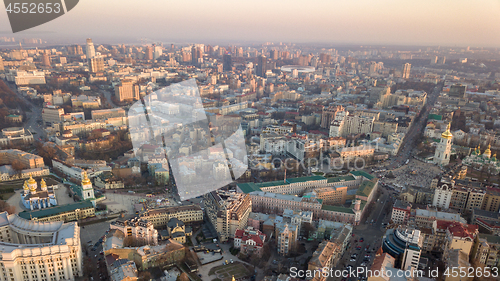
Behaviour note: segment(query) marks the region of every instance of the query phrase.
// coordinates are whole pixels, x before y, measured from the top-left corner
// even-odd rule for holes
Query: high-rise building
[[[0,55],[0,72],[3,72],[4,70],[4,64],[3,59]]]
[[[261,77],[265,77],[267,70],[267,58],[264,56],[262,55],[258,57],[256,72],[256,75]]]
[[[407,79],[411,77],[410,76],[411,64],[409,63],[405,63],[403,66],[402,73],[402,77],[403,79]]]
[[[319,58],[321,62],[321,63],[325,64],[329,64],[331,60],[331,55],[323,53],[321,53],[319,57]]]
[[[153,60],[153,47],[151,46],[146,46],[145,51],[145,59],[148,60]]]
[[[219,236],[219,240],[222,242],[226,241],[230,238],[234,238],[234,235],[237,229],[244,229],[247,225],[249,215],[252,210],[252,204],[250,195],[242,193],[229,193],[220,190],[216,191],[213,191],[204,195],[206,212],[208,218],[216,230]]]
[[[81,55],[83,54],[83,50],[81,46],[79,45],[72,45],[67,47],[67,51],[69,55]]]
[[[270,53],[270,58],[273,60],[277,60],[279,55],[279,52],[276,50],[271,50]]]
[[[436,56],[431,56],[430,63],[432,65],[433,65],[437,64],[438,60],[438,57]]]
[[[450,125],[449,123],[446,131],[442,133],[440,141],[437,145],[435,152],[434,159],[434,163],[440,165],[448,165],[450,161],[451,143],[453,136],[450,131]]]
[[[44,53],[42,56],[42,62],[43,66],[50,67],[50,56],[48,54]]]
[[[137,84],[136,84],[131,80],[126,79],[121,81],[121,83],[115,86],[115,95],[117,99],[121,102],[127,100],[138,100],[139,98],[139,88]]]
[[[87,59],[90,59],[94,57],[95,55],[95,50],[94,45],[92,41],[92,39],[88,38],[86,41],[86,53]]]
[[[203,55],[203,51],[202,51],[201,47],[197,46],[193,46],[191,50],[191,56],[192,64],[196,65],[198,64],[200,59],[202,59]]]
[[[437,64],[440,65],[444,65],[446,61],[446,57],[444,56],[440,58],[439,57]]]
[[[232,71],[232,58],[231,54],[225,54],[223,57],[223,72]]]
[[[156,59],[157,59],[162,56],[162,52],[163,50],[162,46],[159,46],[153,45],[154,47],[154,53],[153,58]]]
[[[104,59],[102,56],[98,55],[99,56],[94,56],[93,58],[89,59],[89,71],[93,73],[101,72],[104,71]]]

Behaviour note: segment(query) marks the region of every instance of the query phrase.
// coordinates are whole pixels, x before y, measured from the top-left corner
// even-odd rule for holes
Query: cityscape
[[[57,281],[61,280],[262,281],[453,281],[500,280],[500,88],[500,49],[493,42],[436,44],[391,43],[344,43],[267,40],[269,30],[263,31],[262,40],[211,39],[171,40],[150,39],[150,30],[134,43],[106,38],[101,32],[95,37],[73,34],[68,42],[40,32],[0,35],[0,280]],[[470,31],[463,31],[465,40],[471,38]]]

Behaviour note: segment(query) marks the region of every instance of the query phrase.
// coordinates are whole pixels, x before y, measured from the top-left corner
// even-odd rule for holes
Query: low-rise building
[[[169,220],[169,221],[167,225],[168,234],[170,238],[178,242],[183,244],[186,243],[186,236],[191,236],[192,232],[191,227],[186,227],[183,221],[180,220],[174,217]]]
[[[4,147],[14,145],[23,145],[33,143],[34,139],[32,134],[28,131],[21,127],[8,127],[10,128],[6,128],[2,129],[0,136],[0,147]]]
[[[203,221],[203,212],[199,205],[183,205],[185,206],[165,207],[167,208],[151,209],[147,210],[144,214],[141,215],[141,218],[146,220],[152,222],[154,227],[159,228],[167,226],[168,222],[173,218],[177,218],[178,219],[186,224],[191,223],[199,223]]]
[[[478,225],[481,232],[494,235],[500,236],[500,213],[496,212],[492,212],[476,209],[474,209],[472,217],[473,223]]]
[[[255,230],[251,227],[247,227],[247,228],[243,230],[239,229],[235,231],[234,238],[234,248],[240,249],[240,252],[247,255],[255,255],[259,257],[262,255],[262,251],[264,244],[266,240],[266,235],[259,230]]]
[[[95,217],[95,209],[91,201],[87,200],[71,204],[61,205],[56,207],[48,208],[40,210],[32,211],[24,211],[19,213],[20,217],[27,220],[32,220],[40,222],[53,222],[62,221],[67,222],[76,221],[91,217]]]

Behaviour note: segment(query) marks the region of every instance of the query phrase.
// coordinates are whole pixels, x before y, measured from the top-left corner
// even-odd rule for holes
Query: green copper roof
[[[353,210],[352,209],[339,206],[323,205],[322,206],[322,210],[332,211],[337,212],[345,213],[354,214]]]
[[[374,176],[362,170],[357,170],[359,171],[355,171],[349,172],[352,174],[356,176],[362,176],[370,180],[376,177],[374,177]]]
[[[362,182],[358,189],[356,193],[356,195],[368,197],[372,191],[375,185],[375,183],[371,181],[366,181]]]
[[[38,218],[38,219],[52,216],[73,211],[77,209],[85,209],[93,207],[92,201],[85,200],[87,201],[83,201],[71,204],[63,205],[45,209],[33,211],[25,211],[17,214],[22,218],[29,220],[33,218]]]

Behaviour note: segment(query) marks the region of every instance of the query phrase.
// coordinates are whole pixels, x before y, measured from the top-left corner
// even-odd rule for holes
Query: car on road
[[[364,242],[364,238],[360,238],[359,242]]]
[[[357,260],[355,259],[350,259],[350,262],[355,262]]]

